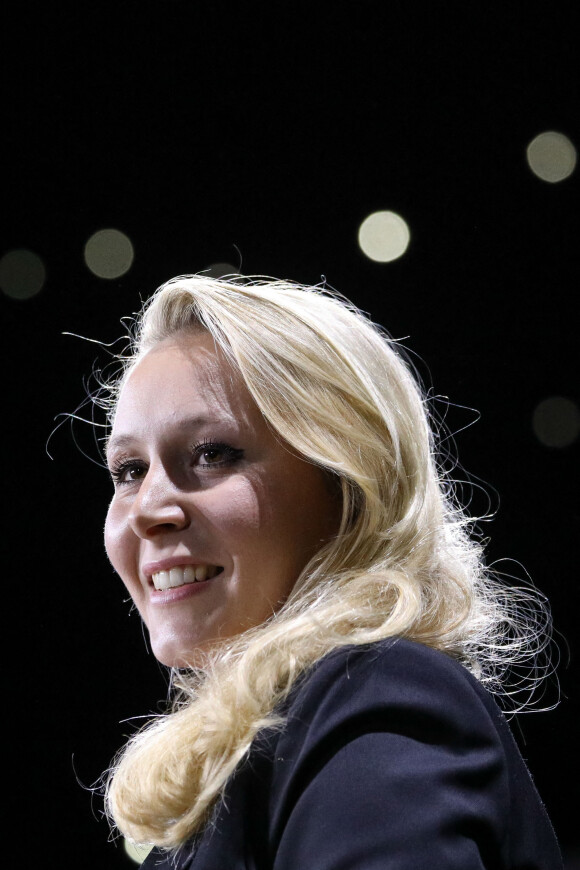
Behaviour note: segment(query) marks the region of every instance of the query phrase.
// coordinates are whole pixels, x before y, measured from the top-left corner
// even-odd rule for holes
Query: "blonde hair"
[[[397,635],[431,646],[458,659],[496,691],[507,666],[538,646],[539,619],[520,618],[518,601],[529,601],[527,593],[504,586],[484,568],[481,545],[470,520],[455,500],[453,485],[441,467],[427,400],[396,342],[349,302],[324,288],[264,279],[213,279],[199,275],[174,278],[156,290],[136,322],[131,351],[112,390],[112,409],[125,376],[147,351],[176,332],[205,329],[239,371],[263,416],[275,432],[305,458],[320,466],[340,484],[343,506],[340,532],[305,566],[289,598],[267,622],[221,644],[207,656],[207,666],[174,674],[174,707],[131,738],[107,774],[106,809],[117,827],[130,839],[175,849],[206,824],[227,782],[262,728],[283,724],[277,710],[299,676],[330,651],[344,645],[371,643]]]

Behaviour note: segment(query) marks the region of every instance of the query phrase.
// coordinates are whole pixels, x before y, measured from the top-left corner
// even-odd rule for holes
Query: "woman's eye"
[[[219,442],[204,442],[194,447],[194,457],[195,463],[202,467],[218,467],[232,464],[239,460],[243,455],[243,450],[234,448],[227,444]]]
[[[222,450],[218,448],[211,448],[203,451],[202,457],[205,463],[209,464],[213,464],[222,460],[224,455]]]
[[[124,461],[114,465],[111,469],[111,476],[115,484],[122,484],[131,483],[140,480],[147,471],[143,463],[134,461]]]

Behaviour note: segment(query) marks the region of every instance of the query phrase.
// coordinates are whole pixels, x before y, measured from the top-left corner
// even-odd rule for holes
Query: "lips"
[[[209,565],[186,565],[171,567],[170,569],[157,571],[152,574],[152,579],[154,586],[157,591],[161,591],[189,584],[206,581],[212,579],[224,570],[221,566]]]

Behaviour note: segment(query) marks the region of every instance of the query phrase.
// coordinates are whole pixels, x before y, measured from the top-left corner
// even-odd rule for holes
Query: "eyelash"
[[[226,465],[233,464],[238,461],[243,457],[244,451],[238,448],[234,448],[230,445],[223,442],[216,442],[205,439],[192,447],[192,456],[197,459],[207,452],[214,451],[222,453],[225,458],[218,462],[202,463],[202,467],[221,467]]]
[[[225,458],[216,462],[209,462],[201,463],[201,468],[218,468],[234,464],[243,457],[244,451],[222,442],[216,442],[206,439],[196,444],[190,449],[194,462],[207,453],[214,451],[223,454]],[[131,470],[146,471],[146,464],[140,460],[132,459],[120,459],[111,466],[110,473],[115,485],[122,485],[137,482],[133,480],[125,480],[124,475]]]
[[[136,460],[119,460],[112,465],[110,469],[111,477],[116,486],[136,482],[132,480],[123,480],[124,476],[128,471],[133,469],[144,470],[145,468],[144,464]]]

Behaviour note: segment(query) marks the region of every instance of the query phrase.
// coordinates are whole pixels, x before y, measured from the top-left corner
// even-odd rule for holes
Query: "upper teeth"
[[[213,578],[219,570],[217,566],[207,565],[198,565],[196,566],[188,565],[171,568],[169,571],[160,571],[153,574],[152,579],[156,590],[163,590],[198,581],[203,581]]]

